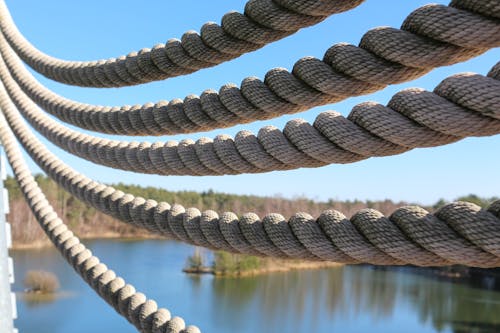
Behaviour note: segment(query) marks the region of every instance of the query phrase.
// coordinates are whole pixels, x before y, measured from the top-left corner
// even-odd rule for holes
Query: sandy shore
[[[82,241],[88,240],[113,239],[119,239],[125,241],[138,240],[161,239],[167,239],[158,235],[152,235],[143,234],[145,235],[126,234],[110,232],[105,233],[91,234],[87,234],[83,237],[76,235]],[[44,248],[54,246],[48,238],[43,239],[45,240],[38,240],[28,243],[23,243],[14,241],[12,246],[12,250],[31,250]]]

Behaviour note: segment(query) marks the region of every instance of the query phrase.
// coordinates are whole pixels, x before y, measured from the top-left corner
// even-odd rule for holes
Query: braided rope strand
[[[360,5],[364,0],[250,0],[246,3],[244,13],[228,12],[222,17],[220,26],[210,21],[203,25],[199,34],[191,30],[183,34],[181,39],[169,39],[166,44],[158,44],[151,49],[145,48],[121,57],[95,61],[66,61],[49,56],[34,47],[17,29],[3,0],[0,3],[0,28],[12,47],[27,64],[38,72],[47,77],[66,84],[87,87],[117,87],[134,85],[192,73],[200,69],[211,67],[238,57],[243,54],[254,51],[268,44],[291,35],[300,29],[319,23],[331,15],[347,11]]]
[[[430,147],[451,143],[468,136],[482,136],[500,134],[500,80],[469,73],[455,75],[444,80],[437,86],[434,93],[418,89],[407,89],[396,94],[386,107],[376,103],[363,103],[355,106],[347,119],[338,113],[331,111],[319,114],[313,125],[299,119],[288,122],[282,132],[270,126],[260,129],[258,137],[247,131],[241,131],[233,138],[226,135],[220,135],[213,139],[203,138],[195,142],[189,139],[180,142],[170,141],[164,143],[130,142],[104,139],[71,130],[39,111],[34,103],[24,94],[11,77],[0,57],[0,76],[12,100],[20,112],[32,126],[50,141],[68,152],[98,164],[134,172],[167,175],[216,175],[266,172],[304,167],[317,167],[333,163],[351,163],[374,156],[385,156],[403,153],[417,147]],[[5,110],[9,108],[9,98],[4,91],[0,91],[0,103]]]

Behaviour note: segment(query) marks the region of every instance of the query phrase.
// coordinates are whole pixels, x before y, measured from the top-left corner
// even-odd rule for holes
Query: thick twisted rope
[[[191,326],[186,327],[182,318],[178,317],[171,318],[170,312],[162,308],[158,309],[156,302],[147,298],[144,294],[137,292],[134,287],[119,277],[87,249],[59,217],[42,192],[27,166],[22,156],[17,143],[5,120],[4,116],[0,113],[0,137],[16,179],[29,207],[40,225],[53,244],[81,278],[104,300],[131,323],[141,332],[146,333],[161,332],[180,333],[193,333],[200,332],[198,328]]]
[[[50,141],[68,152],[98,164],[134,172],[167,175],[215,175],[265,172],[303,167],[317,167],[333,163],[349,163],[375,156],[385,156],[403,153],[417,147],[429,147],[451,143],[468,136],[484,136],[500,134],[500,80],[469,73],[449,77],[439,84],[433,93],[418,89],[407,89],[396,94],[386,107],[376,103],[364,103],[356,106],[347,119],[333,111],[321,113],[312,125],[302,120],[293,120],[287,123],[283,131],[267,126],[260,130],[257,137],[247,131],[240,131],[235,138],[225,135],[218,135],[215,139],[203,138],[196,141],[190,140],[149,143],[128,142],[101,138],[74,131],[53,120],[42,112],[37,107],[21,90],[11,77],[0,56],[0,77],[10,97],[20,112],[32,126]],[[9,109],[9,97],[2,88],[0,92],[0,104],[3,109]]]
[[[451,5],[459,5],[472,11],[437,5],[423,6],[410,14],[400,30],[389,28],[377,28],[365,34],[358,47],[345,44],[334,45],[326,52],[323,61],[310,57],[299,60],[291,73],[281,68],[270,70],[263,82],[253,76],[243,80],[240,88],[230,84],[223,86],[218,93],[212,90],[205,91],[200,97],[191,95],[182,100],[162,101],[155,104],[149,103],[139,106],[107,107],[80,103],[63,98],[47,89],[37,82],[25,68],[6,42],[0,40],[0,50],[13,76],[27,95],[48,112],[62,120],[85,129],[106,133],[129,135],[156,135],[197,132],[270,118],[303,111],[314,106],[336,102],[351,96],[357,96],[379,90],[390,84],[411,80],[422,75],[436,67],[457,63],[478,55],[490,48],[500,46],[500,21],[493,10],[486,10],[493,6],[500,6],[500,0],[474,1],[456,0]],[[479,14],[473,13],[478,9],[483,9]],[[482,16],[487,12],[491,17]]]
[[[398,265],[408,263],[423,266],[440,266],[454,263],[482,267],[500,267],[500,201],[495,202],[486,211],[471,203],[458,202],[447,205],[433,215],[418,206],[402,207],[387,218],[376,210],[368,209],[362,210],[349,219],[337,211],[325,211],[316,219],[305,213],[297,213],[288,220],[278,214],[268,214],[262,220],[255,214],[249,213],[239,217],[230,212],[219,215],[213,211],[200,212],[197,208],[188,208],[133,196],[92,180],[75,171],[61,161],[37,140],[24,123],[17,112],[7,109],[2,109],[12,130],[33,160],[57,183],[76,197],[93,207],[124,222],[139,226],[168,237],[199,246],[253,255],[312,260],[326,260],[347,263],[362,262],[383,265]]]
[[[34,47],[17,29],[3,0],[0,3],[0,28],[11,45],[24,61],[37,71],[47,77],[60,82],[73,85],[91,87],[115,87],[135,85],[191,73],[203,68],[207,68],[238,57],[242,54],[256,50],[270,43],[290,35],[302,28],[317,24],[331,15],[349,10],[361,4],[364,0],[248,0],[243,14],[236,12],[228,12],[222,18],[220,26],[213,22],[203,25],[199,34],[191,30],[183,34],[181,40],[171,39],[165,44],[159,44],[150,49],[146,48],[117,58],[95,61],[68,61],[55,58],[45,54]]]

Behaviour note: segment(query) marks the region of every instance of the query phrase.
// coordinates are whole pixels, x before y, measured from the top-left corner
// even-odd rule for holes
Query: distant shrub
[[[238,273],[238,267],[237,256],[238,255],[222,251],[216,251],[214,255],[214,260],[213,267],[215,272],[222,275]]]
[[[223,275],[238,275],[250,271],[261,268],[262,267],[262,263],[260,258],[254,256],[234,254],[222,251],[216,251],[214,255],[214,260],[213,267],[216,274]]]
[[[239,270],[243,272],[261,268],[262,264],[261,262],[261,258],[254,256],[250,256],[244,255],[240,257],[239,266]]]
[[[48,293],[52,293],[56,291],[59,287],[59,283],[58,279],[56,275],[50,272],[38,270],[27,271],[24,281],[25,286],[29,289],[30,292]]]
[[[204,256],[201,249],[197,247],[196,247],[193,255],[188,257],[186,264],[186,268],[191,269],[202,269],[205,265],[205,261]]]
[[[471,194],[457,198],[457,201],[464,201],[473,203],[483,208],[485,208],[491,204],[494,200],[495,201],[499,199],[497,197],[493,197],[489,198],[480,197],[474,194]]]

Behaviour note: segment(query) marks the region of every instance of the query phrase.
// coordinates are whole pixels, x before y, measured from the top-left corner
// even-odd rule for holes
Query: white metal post
[[[15,296],[11,291],[11,285],[14,281],[13,263],[11,258],[8,255],[8,248],[11,244],[10,225],[6,222],[5,215],[9,212],[8,195],[3,183],[6,178],[6,168],[5,159],[3,154],[3,150],[0,145],[0,230],[0,328],[1,332],[10,333],[18,332],[14,328],[14,324],[13,322],[17,314],[15,302]]]

